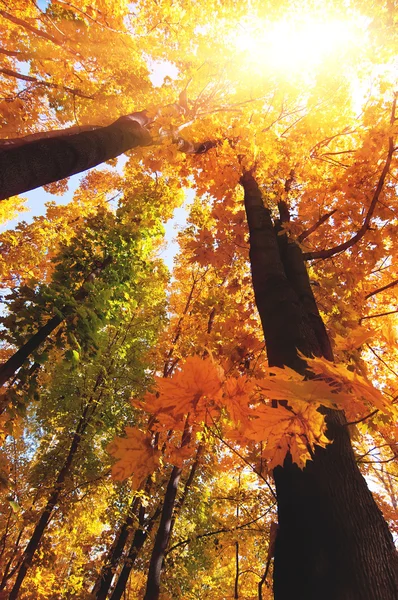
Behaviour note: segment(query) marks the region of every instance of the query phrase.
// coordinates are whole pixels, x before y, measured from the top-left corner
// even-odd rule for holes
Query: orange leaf
[[[107,449],[110,454],[118,460],[112,467],[112,477],[118,481],[122,481],[132,475],[132,484],[135,489],[139,488],[146,477],[154,472],[159,463],[160,452],[157,451],[152,447],[150,435],[143,432],[137,428],[129,427],[125,427],[126,437],[117,437],[108,445]]]

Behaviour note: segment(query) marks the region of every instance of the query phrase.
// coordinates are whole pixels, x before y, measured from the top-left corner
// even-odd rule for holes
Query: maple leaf
[[[286,400],[290,406],[294,407],[297,400],[313,403],[321,404],[330,408],[337,409],[339,403],[350,401],[351,396],[347,393],[340,391],[323,379],[307,379],[292,369],[286,367],[282,368],[274,367],[269,370],[270,376],[266,379],[261,380],[258,384],[270,399],[277,400]]]
[[[270,470],[279,465],[283,466],[286,455],[290,452],[293,460],[300,468],[304,468],[307,461],[311,459],[311,454],[315,449],[316,445],[324,447],[330,442],[325,435],[326,425],[324,417],[317,409],[315,405],[297,400],[293,411],[279,405],[275,408],[267,405],[257,405],[255,413],[255,418],[251,420],[245,435],[249,438],[258,441],[265,442],[266,446],[263,453],[264,457],[269,459],[268,467]]]
[[[150,434],[145,433],[138,429],[133,427],[125,427],[126,437],[117,437],[108,445],[107,450],[117,461],[112,468],[112,477],[118,481],[122,481],[131,475],[132,479],[132,484],[135,489],[139,489],[142,483],[147,476],[154,472],[159,463],[160,453],[152,447]]]
[[[255,388],[255,383],[249,380],[245,375],[241,377],[237,378],[232,377],[227,379],[224,384],[224,393],[222,399],[222,401],[225,406],[232,421],[236,423],[246,423],[251,412],[249,405],[251,396]]]
[[[216,366],[210,359],[202,359],[196,355],[188,358],[185,362],[182,369],[175,374],[170,378],[157,378],[157,387],[159,394],[159,412],[165,412],[170,414],[176,419],[185,414],[191,413],[197,417],[203,417],[205,411],[210,407],[210,403],[213,403],[221,388],[223,376],[221,368]]]
[[[362,327],[359,327],[349,332],[349,337],[344,337],[338,334],[336,334],[334,339],[337,349],[343,351],[352,351],[360,348],[363,344],[371,339],[375,336],[375,332],[368,331]]]
[[[334,364],[323,358],[318,357],[313,359],[305,358],[313,373],[323,378],[327,378],[337,390],[343,389],[347,391],[346,398],[340,393],[336,394],[336,398],[351,417],[367,411],[367,408],[360,399],[364,400],[381,411],[385,412],[393,416],[398,417],[398,413],[397,408],[387,401],[383,394],[362,376],[351,370],[342,364]]]

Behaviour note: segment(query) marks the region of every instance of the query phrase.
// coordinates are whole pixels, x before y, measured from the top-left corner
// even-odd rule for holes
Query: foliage
[[[48,203],[46,213],[0,234],[0,272],[6,300],[2,317],[1,358],[5,361],[55,314],[63,321],[2,390],[0,423],[4,445],[1,456],[0,592],[9,593],[24,551],[53,490],[60,493],[23,586],[22,598],[88,598],[125,525],[126,541],[111,574],[115,585],[126,564],[131,570],[125,597],[142,597],[157,526],[173,471],[181,474],[164,562],[162,590],[165,598],[258,598],[258,586],[272,555],[269,533],[276,516],[272,473],[289,456],[303,471],[318,447],[329,445],[325,413],[344,409],[358,462],[396,536],[397,496],[397,244],[397,96],[393,80],[397,41],[396,15],[388,2],[303,2],[217,2],[130,2],[53,0],[45,4],[20,0],[0,6],[2,49],[1,150],[18,138],[51,130],[109,124],[120,116],[146,109],[152,145],[127,153],[124,169],[114,163],[88,171],[68,204]],[[311,286],[333,346],[335,362],[308,356],[305,374],[269,366],[251,284],[248,234],[240,182],[244,172],[253,173],[278,231],[279,245],[287,254],[296,243],[307,262]],[[179,253],[170,279],[162,261],[164,225],[184,202],[190,187],[196,197],[185,204],[187,219],[178,232]],[[1,222],[23,210],[22,198],[1,202]],[[134,562],[128,555],[139,529],[147,538]],[[56,484],[74,440],[79,439],[61,486]],[[271,598],[272,564],[262,587],[262,598]],[[54,195],[65,193],[66,180],[46,187]],[[301,30],[309,39],[318,30],[307,56]]]

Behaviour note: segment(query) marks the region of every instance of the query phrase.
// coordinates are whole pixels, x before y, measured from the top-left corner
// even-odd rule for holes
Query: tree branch
[[[176,549],[193,541],[212,536],[217,535],[221,533],[227,533],[243,529],[258,521],[268,514],[272,509],[275,506],[276,502],[272,502],[274,503],[263,513],[259,516],[238,526],[229,528],[222,528],[194,536],[181,541],[170,547],[166,554],[168,554]]]
[[[365,297],[366,300],[373,296],[386,290],[398,284],[398,279],[396,279],[388,284],[373,291],[367,294]]]
[[[3,10],[0,10],[0,15],[4,18],[25,29],[36,35],[45,39],[63,48],[65,48],[65,44],[63,40],[59,40],[55,37],[31,25],[27,22],[14,16]],[[68,52],[69,52],[75,56],[80,56],[79,54],[68,48],[66,48]]]
[[[297,242],[300,243],[306,239],[308,237],[326,221],[337,211],[337,209],[333,209],[333,210],[327,213],[320,217],[320,219],[313,225],[308,229],[300,234],[297,238]]]
[[[370,205],[362,225],[356,234],[346,241],[330,249],[306,253],[303,255],[305,260],[326,259],[344,251],[356,244],[365,234],[369,230],[371,220],[381,193],[383,189],[386,177],[389,171],[393,154],[395,150],[393,138],[389,137],[389,148],[386,161],[377,185]],[[394,99],[394,106],[396,102],[396,99]]]
[[[366,319],[376,318],[386,316],[392,314],[398,313],[398,309],[396,309],[394,310],[382,313],[374,314],[362,317],[360,320],[360,322],[361,322]]]
[[[370,205],[362,226],[355,235],[345,242],[327,250],[316,251],[304,254],[304,260],[324,259],[329,258],[348,249],[361,239],[369,229],[371,220],[381,193],[383,189],[386,178],[390,168],[393,153],[398,149],[394,145],[394,141],[392,137],[389,137],[388,144],[388,151],[386,161],[377,185]],[[393,100],[390,121],[391,126],[395,121],[396,106],[398,94],[395,94]]]
[[[61,89],[66,91],[74,95],[87,99],[94,99],[94,96],[90,96],[85,94],[77,89],[64,86],[53,83],[40,80],[35,77],[22,74],[7,68],[0,68],[0,72],[9,77],[12,77],[21,80],[31,82],[38,86],[44,86],[50,88]]]

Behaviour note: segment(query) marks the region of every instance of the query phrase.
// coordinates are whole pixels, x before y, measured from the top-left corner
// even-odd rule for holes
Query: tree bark
[[[174,466],[170,476],[165,495],[160,523],[156,536],[153,550],[150,562],[148,574],[147,585],[144,600],[156,600],[159,598],[160,590],[161,571],[165,554],[169,543],[172,519],[179,481],[182,473],[182,468]]]
[[[19,146],[5,149],[0,152],[0,200],[10,197],[65,178],[93,167],[119,155],[137,146],[144,146],[152,143],[151,137],[147,130],[139,124],[139,112],[132,115],[122,117],[110,125],[70,135],[60,135],[53,137],[36,140]]]
[[[138,498],[136,498],[131,509],[126,518],[121,526],[117,536],[108,554],[107,558],[99,576],[91,592],[93,598],[97,600],[105,600],[108,594],[109,589],[111,585],[114,574],[114,570],[117,565],[125,547],[129,533],[134,522],[135,514],[139,504]]]
[[[158,600],[160,591],[161,572],[166,551],[167,550],[173,526],[173,514],[176,502],[178,486],[182,472],[182,467],[174,466],[171,472],[165,494],[159,526],[156,535],[148,572],[147,583],[144,600]],[[181,449],[190,443],[192,428],[189,424],[189,414],[186,420],[181,443]]]
[[[145,520],[143,507],[141,507],[140,526],[136,531],[133,538],[131,546],[124,565],[121,571],[117,582],[112,594],[111,595],[110,600],[121,600],[122,596],[125,591],[128,580],[136,559],[138,556],[160,513],[160,507],[157,508],[151,517],[147,520]]]
[[[333,442],[325,449],[317,448],[313,458],[302,471],[287,457],[283,466],[274,469],[278,503],[279,528],[276,541],[274,565],[274,590],[275,600],[378,600],[395,600],[398,596],[398,559],[390,532],[356,464],[344,416],[340,411],[325,410],[328,426],[328,436]],[[254,177],[247,172],[241,179],[250,234],[250,255],[254,292],[264,332],[270,366],[288,366],[301,373],[305,373],[305,362],[297,357],[297,348],[306,356],[317,355],[332,359],[330,343],[316,306],[300,252],[294,247],[284,250],[277,238],[269,210],[264,207],[260,191]]]
[[[9,600],[16,600],[34,555],[38,548],[55,506],[57,503],[66,478],[70,471],[72,463],[80,444],[81,439],[85,432],[89,421],[88,413],[91,403],[88,403],[85,408],[75,431],[68,454],[55,482],[53,490],[48,499],[45,508],[38,521],[28,544],[24,552],[21,564],[19,568],[15,582],[9,596]]]

